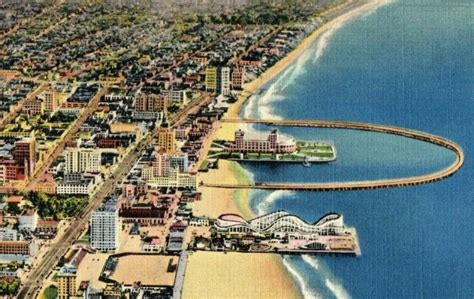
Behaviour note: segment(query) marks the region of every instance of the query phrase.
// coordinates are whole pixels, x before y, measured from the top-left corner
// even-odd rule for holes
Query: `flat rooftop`
[[[141,286],[173,286],[174,284],[179,257],[175,256],[153,255],[132,255],[123,256],[118,258],[118,262],[114,272],[108,277],[111,279],[126,285],[132,285],[136,282],[141,282]]]

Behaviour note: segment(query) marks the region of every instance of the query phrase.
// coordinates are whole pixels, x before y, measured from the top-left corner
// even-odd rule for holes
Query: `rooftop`
[[[141,286],[173,286],[174,284],[176,273],[176,269],[178,262],[178,256],[148,255],[135,255],[131,254],[118,258],[118,263],[113,273],[109,277],[109,278],[126,285],[132,285],[137,282],[141,282]]]

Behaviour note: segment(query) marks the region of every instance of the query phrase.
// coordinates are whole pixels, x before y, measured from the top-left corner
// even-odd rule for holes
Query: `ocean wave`
[[[303,261],[304,261],[308,264],[313,268],[316,270],[319,270],[319,263],[317,259],[315,258],[313,258],[308,255],[303,255],[302,257]]]
[[[300,289],[302,294],[305,299],[314,299],[323,298],[318,294],[317,294],[315,290],[310,287],[305,279],[293,266],[290,261],[288,257],[285,256],[283,259],[283,263],[286,268],[296,281]]]
[[[282,79],[284,83],[281,87],[281,91],[285,90],[290,86],[295,83],[295,80],[306,72],[306,67],[311,57],[311,52],[309,51],[305,51],[297,59],[294,65],[286,75],[282,75],[281,78]]]
[[[295,192],[286,190],[279,190],[271,192],[268,196],[267,196],[257,205],[256,209],[258,216],[263,215],[269,212],[269,208],[275,201],[284,197],[290,197],[295,195]]]
[[[249,97],[247,103],[244,108],[243,113],[243,117],[246,118],[251,118],[252,114],[255,109],[257,102],[256,96],[254,95],[253,95]]]
[[[246,177],[249,181],[249,182],[253,184],[254,182],[255,184],[255,174],[249,170],[243,167],[240,167],[244,175],[244,177]]]
[[[326,279],[325,281],[326,285],[328,288],[334,295],[337,299],[350,299],[351,297],[344,288],[343,286],[334,282],[329,279]]]
[[[337,283],[335,279],[332,276],[327,269],[321,269],[322,267],[319,262],[315,257],[307,255],[302,256],[303,261],[316,271],[321,275],[322,275],[326,286],[333,294],[337,299],[347,299],[352,298],[342,285]]]

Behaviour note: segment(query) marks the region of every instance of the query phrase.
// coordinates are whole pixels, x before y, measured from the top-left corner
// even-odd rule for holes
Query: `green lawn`
[[[54,299],[56,298],[58,294],[58,289],[54,286],[52,285],[45,289],[45,290],[43,294],[43,298],[46,299]]]

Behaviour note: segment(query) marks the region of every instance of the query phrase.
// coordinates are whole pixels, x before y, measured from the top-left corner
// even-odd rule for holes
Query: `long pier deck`
[[[373,189],[412,186],[435,182],[449,177],[456,173],[462,166],[465,158],[463,149],[459,145],[452,141],[443,137],[419,131],[392,126],[359,122],[339,121],[299,120],[268,120],[246,119],[224,119],[220,122],[227,123],[240,123],[259,124],[281,126],[304,127],[329,128],[350,129],[384,133],[397,135],[415,139],[444,147],[454,152],[456,157],[455,161],[447,167],[438,171],[424,175],[401,178],[362,181],[342,182],[306,183],[267,183],[245,184],[236,184],[204,183],[200,184],[205,187],[235,189],[257,189],[280,190],[325,191],[341,191]]]

